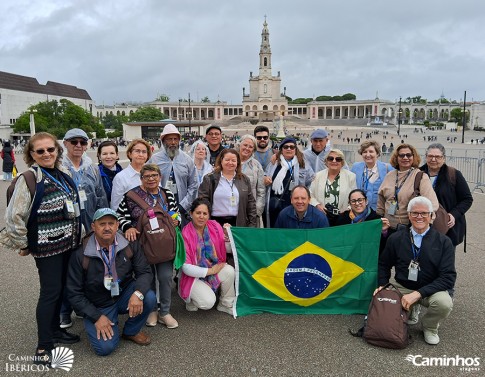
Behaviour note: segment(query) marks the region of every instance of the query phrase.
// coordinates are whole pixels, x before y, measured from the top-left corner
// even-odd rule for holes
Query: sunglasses
[[[53,153],[58,149],[55,147],[50,147],[46,149],[38,149],[34,151],[35,153],[39,155],[43,155],[46,151],[49,153]]]
[[[79,144],[83,146],[85,146],[89,143],[87,141],[83,140],[69,140],[70,144],[74,146],[78,145]]]
[[[284,145],[283,144],[282,149],[291,150],[293,150],[297,147],[294,145]]]
[[[342,162],[343,160],[343,158],[341,157],[336,157],[330,156],[326,158],[327,161],[331,161]]]
[[[259,140],[268,140],[269,136],[256,136],[256,139]]]
[[[398,157],[402,159],[404,158],[408,158],[409,159],[413,157],[413,154],[411,153],[405,153],[401,154],[398,154]]]

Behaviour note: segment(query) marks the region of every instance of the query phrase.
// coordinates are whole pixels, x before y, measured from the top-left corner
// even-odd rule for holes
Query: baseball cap
[[[73,128],[66,132],[65,136],[64,136],[63,140],[69,140],[75,138],[82,138],[86,140],[86,141],[89,139],[88,136],[84,130],[77,128]]]
[[[93,218],[93,222],[102,218],[103,217],[107,216],[111,216],[116,218],[116,220],[118,220],[118,216],[116,212],[110,208],[99,208],[94,214]]]

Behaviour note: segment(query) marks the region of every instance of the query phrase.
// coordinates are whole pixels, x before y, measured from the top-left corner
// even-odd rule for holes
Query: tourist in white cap
[[[179,209],[182,216],[182,227],[188,222],[186,216],[190,208],[192,201],[196,198],[198,186],[196,178],[196,171],[194,163],[191,157],[180,149],[180,142],[181,138],[180,133],[176,127],[172,124],[166,124],[160,137],[162,142],[161,148],[159,152],[155,153],[149,161],[159,166],[161,173],[161,186],[168,189],[175,194],[176,201],[179,205]]]
[[[303,152],[305,159],[307,163],[313,170],[316,173],[322,170],[326,169],[325,159],[329,152],[331,148],[331,144],[328,138],[328,132],[323,129],[317,129],[312,132],[310,137],[311,141],[310,147]]]

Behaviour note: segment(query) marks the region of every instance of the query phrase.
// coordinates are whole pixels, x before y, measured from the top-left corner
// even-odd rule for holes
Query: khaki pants
[[[205,310],[211,309],[214,305],[216,301],[216,295],[209,286],[203,281],[197,278],[194,282],[190,296],[191,303],[200,309]],[[232,307],[235,297],[235,290],[234,286],[235,272],[233,267],[227,264],[226,264],[218,274],[219,279],[221,282],[220,291],[221,291],[219,303],[227,307]]]
[[[440,291],[430,296],[420,300],[415,304],[420,304],[428,309],[422,318],[422,322],[423,330],[437,331],[440,323],[443,319],[447,318],[453,308],[453,300],[447,291]],[[407,294],[413,292],[413,290],[408,289],[396,282],[394,285],[400,290],[402,294]]]

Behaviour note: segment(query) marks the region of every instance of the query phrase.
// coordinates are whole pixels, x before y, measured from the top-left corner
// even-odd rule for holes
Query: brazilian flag
[[[365,314],[377,282],[377,262],[382,224],[380,220],[320,229],[263,229],[231,227],[229,233],[236,266],[236,315],[241,316],[265,312],[280,314]]]

